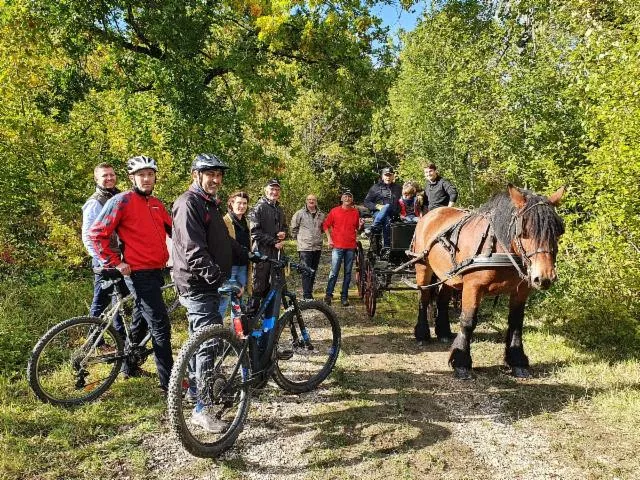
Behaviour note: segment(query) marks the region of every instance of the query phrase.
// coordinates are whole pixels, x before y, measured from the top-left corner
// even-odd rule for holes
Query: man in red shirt
[[[323,229],[326,233],[329,245],[332,250],[331,270],[326,291],[325,302],[330,305],[332,300],[334,290],[341,265],[344,261],[344,274],[341,295],[341,302],[342,306],[348,306],[348,291],[350,282],[356,243],[357,232],[362,228],[363,224],[359,212],[354,206],[353,197],[351,191],[345,191],[341,197],[341,205],[331,210],[323,223]]]
[[[162,202],[152,194],[156,181],[157,164],[153,158],[137,155],[128,160],[127,169],[132,186],[131,190],[116,195],[107,201],[89,231],[89,237],[101,267],[117,268],[123,276],[134,298],[134,314],[130,332],[132,341],[138,344],[146,334],[145,321],[151,331],[153,348],[161,390],[166,392],[173,363],[171,345],[170,324],[161,289],[164,283],[162,270],[169,258],[165,237],[171,234],[172,221]],[[124,377],[139,376],[143,373],[137,365],[126,362],[123,368]],[[111,235],[115,231],[121,244],[122,257],[110,247]]]

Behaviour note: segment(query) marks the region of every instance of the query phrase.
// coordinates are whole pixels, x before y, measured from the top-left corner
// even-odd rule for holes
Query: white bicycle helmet
[[[150,168],[157,172],[158,170],[157,163],[153,158],[142,155],[130,158],[127,162],[127,170],[128,174],[133,174],[140,170]]]

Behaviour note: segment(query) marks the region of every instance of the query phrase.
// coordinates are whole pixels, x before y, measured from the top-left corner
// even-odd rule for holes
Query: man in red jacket
[[[95,252],[102,267],[119,269],[135,299],[131,334],[132,342],[139,343],[146,333],[145,320],[152,334],[152,342],[161,390],[166,392],[173,363],[170,336],[170,325],[161,290],[164,280],[162,271],[169,258],[165,237],[171,234],[171,219],[161,201],[152,195],[156,180],[157,165],[154,159],[144,156],[137,156],[128,160],[127,169],[132,186],[132,190],[116,195],[107,201],[88,233]],[[138,366],[125,363],[123,370],[125,377],[138,376],[142,373]],[[110,239],[114,230],[117,234],[122,248],[122,257],[110,247]]]
[[[341,205],[331,210],[323,223],[323,229],[326,233],[329,245],[332,250],[331,270],[326,291],[325,302],[330,305],[332,300],[334,290],[341,265],[344,261],[344,274],[341,295],[341,302],[342,306],[348,306],[348,291],[350,282],[356,243],[357,232],[362,228],[363,223],[358,210],[354,205],[353,196],[350,191],[345,191],[341,197]]]

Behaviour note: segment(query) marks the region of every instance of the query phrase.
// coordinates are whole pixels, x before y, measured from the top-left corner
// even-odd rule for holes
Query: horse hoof
[[[454,372],[455,378],[456,378],[460,380],[469,380],[472,378],[470,369],[465,367],[456,367],[454,368]]]
[[[526,379],[530,378],[532,376],[531,375],[528,369],[523,367],[512,367],[512,374],[515,378]]]

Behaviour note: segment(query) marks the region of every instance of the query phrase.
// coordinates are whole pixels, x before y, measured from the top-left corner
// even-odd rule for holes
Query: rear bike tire
[[[360,299],[364,299],[365,289],[365,260],[364,253],[362,245],[360,241],[358,241],[354,259],[355,261],[355,280],[357,288],[358,296]]]
[[[277,358],[272,377],[281,388],[290,393],[301,393],[311,391],[327,378],[335,366],[341,348],[341,329],[336,315],[333,309],[324,303],[317,301],[308,301],[299,303],[299,308],[306,331],[302,333],[294,307],[289,308],[278,321],[278,330],[276,338]],[[284,358],[284,352],[292,354],[291,358]],[[304,342],[305,336],[308,341]]]
[[[120,371],[124,349],[122,338],[112,325],[108,326],[103,335],[104,347],[100,347],[102,351],[92,346],[95,342],[95,334],[104,328],[105,323],[103,319],[92,317],[76,317],[62,322],[52,327],[37,343],[31,353],[27,368],[27,377],[30,387],[41,401],[60,406],[73,406],[93,401],[105,392],[115,380]],[[84,368],[79,364],[84,361]]]
[[[169,423],[172,430],[185,449],[194,456],[205,458],[216,458],[233,445],[242,431],[250,407],[251,389],[247,384],[242,385],[251,374],[249,360],[246,355],[238,356],[242,348],[242,341],[229,329],[221,325],[211,325],[198,330],[182,347],[174,364],[169,382],[167,399]],[[212,348],[216,353],[210,369],[206,370],[204,380],[198,384],[201,390],[191,404],[188,399],[188,368],[191,358],[202,348]],[[220,414],[219,420],[228,425],[223,432],[211,432],[192,424],[190,417],[195,401],[205,403],[210,412],[216,412]],[[224,384],[230,381],[230,374],[238,361],[241,365],[232,383],[238,384],[231,393],[222,390]]]

